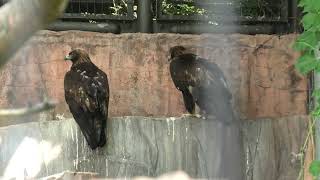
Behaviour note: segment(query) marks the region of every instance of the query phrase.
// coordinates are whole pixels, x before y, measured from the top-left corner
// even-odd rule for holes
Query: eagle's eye
[[[66,55],[64,59],[67,60],[71,60],[72,61],[76,58],[74,53],[72,52],[70,52],[67,56]]]

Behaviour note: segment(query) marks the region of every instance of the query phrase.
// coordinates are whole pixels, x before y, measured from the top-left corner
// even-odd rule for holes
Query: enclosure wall
[[[9,172],[16,157],[29,151],[17,151],[24,141],[33,143],[48,142],[60,148],[62,153],[57,153],[50,163],[40,159],[36,166],[39,170],[37,177],[60,172],[66,169],[86,171],[96,171],[106,176],[109,172],[109,168],[128,167],[125,171],[108,175],[112,177],[122,175],[146,175],[155,176],[173,170],[183,170],[193,177],[208,177],[209,173],[216,173],[212,169],[204,170],[220,163],[214,155],[214,161],[206,162],[209,156],[202,151],[201,146],[214,151],[218,158],[222,152],[227,157],[238,149],[228,148],[227,152],[219,142],[224,142],[232,148],[234,137],[224,135],[229,133],[213,122],[212,128],[205,124],[205,120],[182,118],[175,120],[169,116],[181,116],[185,111],[181,94],[174,86],[169,73],[168,52],[169,48],[176,45],[184,45],[201,56],[217,63],[224,72],[233,95],[233,107],[242,120],[253,120],[243,122],[241,127],[242,137],[236,136],[243,149],[247,179],[295,179],[301,170],[302,160],[300,152],[306,141],[308,116],[306,114],[308,94],[307,79],[298,74],[294,68],[294,63],[299,54],[290,48],[296,37],[295,34],[281,36],[261,35],[254,36],[237,34],[229,35],[216,34],[212,35],[148,34],[123,34],[119,35],[76,31],[62,32],[40,31],[16,55],[0,72],[0,107],[20,107],[39,102],[46,97],[57,100],[59,104],[52,112],[20,118],[19,123],[31,121],[41,121],[0,128],[0,146],[5,145],[0,150],[0,165],[3,172]],[[93,62],[107,74],[110,82],[110,117],[108,122],[110,145],[99,153],[92,156],[74,120],[46,121],[52,119],[63,119],[62,116],[71,117],[64,99],[63,79],[71,64],[62,59],[73,48],[81,48],[88,51]],[[36,158],[40,151],[46,153],[48,149],[32,145],[30,150]],[[10,119],[0,121],[0,126],[16,124]],[[312,146],[309,147],[306,164],[312,159]],[[222,168],[229,171],[230,166],[224,157],[220,159],[229,168]],[[183,157],[176,161],[171,155]],[[205,132],[212,132],[212,136],[205,136]],[[130,168],[129,163],[139,164]],[[56,153],[49,151],[50,156]],[[87,157],[92,161],[88,162]]]
[[[110,83],[110,116],[136,115],[141,116],[178,116],[185,112],[181,95],[175,88],[169,75],[168,48],[177,45],[183,45],[191,47],[194,52],[217,63],[226,75],[233,94],[234,106],[243,119],[272,118],[306,114],[307,92],[307,80],[296,72],[293,65],[299,54],[291,50],[291,45],[297,35],[272,36],[266,35],[258,35],[254,36],[237,34],[231,35],[190,35],[168,34],[123,34],[119,35],[77,31],[61,32],[41,31],[30,40],[24,48],[19,51],[14,58],[0,73],[0,107],[19,107],[38,102],[45,96],[58,100],[60,104],[54,111],[53,115],[61,114],[70,117],[64,100],[63,79],[65,74],[70,67],[69,63],[62,59],[71,49],[82,48],[88,51],[93,62],[107,73]]]

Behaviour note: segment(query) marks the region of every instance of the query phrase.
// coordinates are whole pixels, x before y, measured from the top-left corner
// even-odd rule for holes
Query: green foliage
[[[280,18],[280,12],[281,4],[284,2],[281,0],[234,0],[235,2],[239,2],[241,5],[241,10],[240,14],[243,16],[252,17],[263,17]]]
[[[299,6],[303,8],[304,15],[301,22],[304,28],[304,32],[298,37],[293,47],[296,50],[302,52],[302,56],[296,62],[295,66],[302,74],[306,74],[314,70],[316,73],[320,72],[320,58],[318,54],[319,49],[320,45],[319,43],[320,39],[320,4],[318,0],[299,0]]]
[[[316,89],[315,91],[314,89],[312,96],[314,99],[316,103],[316,104],[320,104],[320,89]],[[320,106],[316,106],[313,111],[312,114],[314,117],[320,117]]]
[[[318,43],[318,40],[319,36],[317,32],[307,31],[305,31],[300,35],[294,45],[294,49],[300,51],[311,51],[315,49]]]
[[[301,0],[299,1],[299,5],[301,8],[302,6],[304,10],[303,11],[303,12],[308,13],[319,13],[320,5],[319,1],[317,0]]]
[[[320,161],[313,161],[310,166],[309,168],[309,172],[314,176],[319,176],[320,174]]]
[[[162,13],[168,15],[204,15],[208,17],[219,15],[224,15],[229,16],[227,15],[236,14],[244,17],[251,18],[264,18],[268,17],[270,18],[279,19],[281,10],[280,11],[281,5],[283,0],[233,0],[225,1],[213,0],[209,1],[193,0],[179,0],[181,1],[173,0],[162,0]],[[207,2],[207,4],[200,3],[202,2]]]
[[[203,15],[206,11],[206,10],[202,8],[196,7],[193,0],[188,0],[184,2],[186,3],[174,3],[173,1],[167,0],[163,0],[162,3],[163,14],[174,15],[194,15],[198,14],[199,15]]]
[[[122,15],[126,15],[127,13],[127,0],[113,0],[112,3],[113,1],[113,6],[108,8],[111,10],[111,14],[114,15],[120,16]]]
[[[304,28],[304,32],[298,37],[293,47],[296,51],[301,51],[302,53],[301,57],[296,62],[295,66],[302,74],[306,74],[312,72],[316,73],[320,73],[320,55],[319,51],[320,47],[320,5],[319,0],[299,0],[299,6],[303,8],[304,15],[301,22]],[[320,89],[315,89],[312,95],[315,101],[315,108],[313,109],[312,116],[316,117],[320,117]],[[313,161],[310,167],[309,166],[309,171],[313,176],[318,177],[320,174],[320,161]]]
[[[208,17],[218,15],[230,15],[230,13],[237,14],[250,18],[255,17],[261,17],[259,18],[267,17],[280,18],[280,12],[279,8],[282,0],[238,0],[222,1],[214,0],[210,1],[194,0],[157,0],[151,0],[153,5],[153,11],[155,12],[156,8],[156,4],[161,2],[162,13],[166,15],[182,15],[186,16],[191,15],[203,15]],[[128,0],[112,0],[112,5],[108,4],[108,10],[105,14],[120,15],[127,15],[127,7]],[[202,4],[198,2],[206,2],[209,4]],[[138,0],[134,0],[135,4],[136,4]],[[224,6],[220,5],[224,4]],[[136,11],[136,9],[133,10]]]
[[[308,53],[306,52],[299,58],[298,59],[296,65],[295,63],[295,67],[303,74],[306,74],[313,70],[317,69],[319,66],[319,61],[314,58],[313,54]]]

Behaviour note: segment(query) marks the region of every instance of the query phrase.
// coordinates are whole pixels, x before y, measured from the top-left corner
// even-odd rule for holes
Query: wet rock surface
[[[78,127],[72,118],[58,121],[44,121],[27,123],[0,128],[0,175],[6,178],[15,177],[43,177],[63,172],[67,170],[79,172],[89,172],[98,173],[100,177],[158,176],[165,173],[181,169],[194,178],[211,178],[216,177],[234,179],[242,179],[245,173],[246,179],[296,179],[300,168],[300,159],[293,155],[298,154],[305,137],[307,116],[296,116],[275,120],[265,119],[243,123],[241,127],[233,125],[227,127],[219,122],[194,119],[189,117],[175,118],[157,118],[128,116],[111,118],[108,123],[108,142],[106,147],[93,151],[89,149]]]

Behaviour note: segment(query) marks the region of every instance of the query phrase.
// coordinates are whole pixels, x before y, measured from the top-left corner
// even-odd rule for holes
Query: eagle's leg
[[[201,118],[203,118],[205,117],[201,115],[201,110],[197,104],[195,104],[195,106],[193,110],[193,111],[188,114],[184,114],[181,116],[186,117]]]
[[[194,87],[192,86],[188,86],[188,90],[186,94],[190,96],[186,96],[188,97],[190,102],[192,102],[192,106],[191,106],[188,108],[187,104],[186,106],[188,111],[191,114],[183,114],[184,117],[190,117],[197,118],[201,118],[200,111],[201,111],[200,107],[196,104],[196,98],[194,96]],[[186,105],[186,103],[186,99],[187,99],[184,95],[184,100]]]
[[[195,111],[193,115],[194,117],[198,118],[202,118],[205,116],[202,116],[202,111],[198,105],[196,103],[195,107]]]

